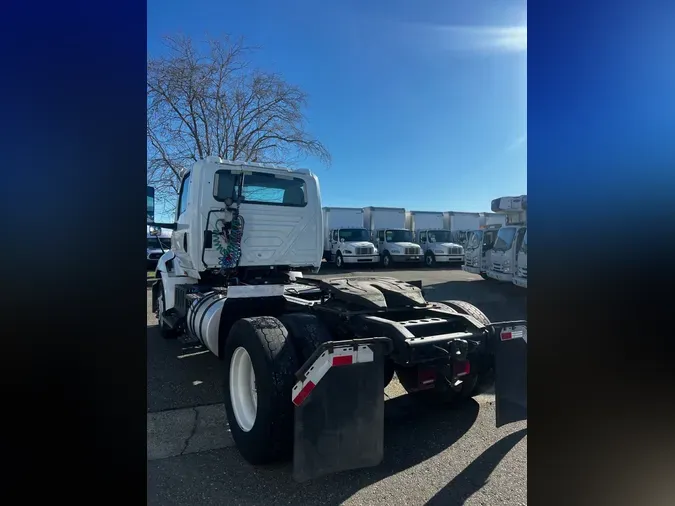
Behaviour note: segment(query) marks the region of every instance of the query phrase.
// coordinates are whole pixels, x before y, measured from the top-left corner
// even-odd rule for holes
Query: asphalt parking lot
[[[380,504],[384,505],[413,504],[526,504],[527,441],[525,421],[494,429],[494,398],[489,392],[454,408],[423,409],[409,398],[395,380],[387,389],[385,407],[385,455],[383,464],[374,468],[345,472],[301,484],[292,481],[290,463],[256,469],[241,459],[231,439],[223,409],[223,365],[215,356],[198,349],[184,347],[177,341],[165,341],[158,333],[148,297],[147,366],[148,448],[148,504],[167,505],[189,504],[214,505],[231,504],[254,505],[291,504]],[[454,268],[429,269],[421,267],[403,270],[376,270],[380,274],[407,280],[422,280],[427,299],[436,301],[459,299],[473,303],[493,321],[526,318],[526,291],[514,286],[492,282]],[[330,277],[339,274],[368,275],[373,271],[345,272],[323,269],[319,277]]]

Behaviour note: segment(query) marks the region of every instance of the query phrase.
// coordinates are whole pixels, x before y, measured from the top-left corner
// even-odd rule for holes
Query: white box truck
[[[424,211],[406,211],[405,220],[406,228],[413,233],[413,240],[421,246],[424,256],[425,264],[429,267],[434,266],[438,262],[443,263],[462,264],[464,261],[464,250],[461,245],[453,242],[451,238],[451,230],[444,228],[444,216],[443,212]]]
[[[527,195],[515,197],[504,197],[493,200],[491,204],[492,211],[502,213],[506,216],[506,225],[499,228],[493,248],[490,253],[490,267],[487,273],[488,277],[499,281],[512,283],[518,264],[518,259],[527,229]],[[526,264],[525,266],[525,278],[526,276]]]
[[[450,230],[452,234],[453,241],[465,247],[469,232],[480,228],[481,224],[481,213],[447,211],[443,213],[444,219],[444,228]]]
[[[364,212],[362,208],[336,207],[323,207],[324,245],[324,257],[326,261],[335,263],[336,267],[341,268],[346,264],[376,264],[380,261],[379,253],[370,239],[370,231],[363,227],[363,216]]]
[[[413,236],[411,231],[405,228],[405,208],[375,207],[363,207],[364,215],[363,226],[370,231],[372,240],[379,252],[383,266],[387,268],[392,266],[395,262],[401,262],[418,264],[422,263],[424,258],[421,247],[413,241]]]

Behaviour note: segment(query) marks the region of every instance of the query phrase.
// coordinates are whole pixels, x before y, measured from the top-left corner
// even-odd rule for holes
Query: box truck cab
[[[481,229],[470,232],[465,251],[465,261],[462,268],[464,271],[479,275],[485,279],[488,278],[487,273],[490,267],[490,254],[491,250],[494,245],[500,225],[491,225]]]
[[[499,281],[512,283],[516,271],[517,257],[525,236],[527,219],[526,214],[527,204],[526,195],[518,197],[503,197],[492,201],[492,211],[505,213],[507,224],[499,229],[495,242],[490,254],[490,265],[487,273],[488,277]]]
[[[364,212],[364,219],[363,226],[370,231],[372,239],[380,255],[383,267],[390,267],[396,262],[401,262],[417,264],[421,264],[424,258],[421,247],[414,242],[412,231],[405,228],[405,209],[401,208],[373,207],[365,207]]]
[[[335,263],[336,267],[341,268],[346,264],[376,264],[380,261],[379,253],[370,239],[370,231],[363,227],[363,208],[333,207],[324,207],[322,210],[323,214],[324,238],[324,257],[327,262]]]
[[[522,243],[518,252],[517,253],[516,270],[515,274],[513,278],[513,283],[517,286],[527,288],[527,229],[523,238]]]
[[[450,230],[444,228],[444,217],[443,212],[419,211],[406,211],[406,228],[413,233],[413,240],[421,246],[424,257],[425,264],[430,267],[436,264],[436,262],[447,263],[462,264],[464,260],[464,250],[462,246],[452,241],[452,234]]]

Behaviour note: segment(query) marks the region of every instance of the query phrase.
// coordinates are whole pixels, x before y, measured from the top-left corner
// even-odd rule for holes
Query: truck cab
[[[464,271],[479,275],[487,280],[487,273],[490,269],[490,252],[494,245],[500,225],[496,226],[489,226],[482,229],[476,230],[470,232],[465,251],[465,261],[462,268]]]
[[[205,282],[223,269],[235,271],[238,281],[247,283],[250,277],[257,279],[280,272],[297,271],[319,272],[323,250],[323,229],[320,192],[317,178],[307,169],[294,170],[255,163],[225,161],[213,155],[195,163],[193,167],[182,175],[172,239],[172,248],[159,259],[157,269],[165,293],[164,312],[174,307],[175,286],[181,284],[195,284],[200,281]]]
[[[499,281],[512,283],[514,274],[516,270],[517,253],[523,241],[527,228],[524,226],[517,226],[513,225],[499,228],[494,246],[491,251],[490,262],[490,266],[487,272],[488,277]]]
[[[450,230],[440,229],[432,229],[428,230],[420,230],[416,232],[416,240],[420,245],[424,253],[425,264],[429,267],[433,266],[436,262],[460,265],[464,262],[464,248],[459,244],[452,241],[452,234]]]
[[[373,233],[373,241],[381,256],[382,264],[385,268],[389,268],[395,263],[408,263],[419,264],[423,262],[424,258],[421,247],[417,244],[413,242],[413,233],[405,228],[388,228],[384,229],[376,229]]]
[[[380,259],[378,250],[370,240],[370,233],[365,228],[359,227],[357,228],[342,228],[329,230],[328,239],[328,256],[327,261],[335,263],[336,267],[341,268],[346,264],[374,264],[378,263]]]
[[[518,251],[517,250],[516,271],[513,278],[513,283],[517,286],[527,288],[527,230],[525,231],[522,242]]]
[[[346,264],[364,263],[369,264],[377,264],[380,259],[379,254],[371,240],[369,230],[363,227],[363,209],[346,207],[323,207],[322,212],[325,235],[324,240],[324,259],[328,262],[333,262],[339,269]]]

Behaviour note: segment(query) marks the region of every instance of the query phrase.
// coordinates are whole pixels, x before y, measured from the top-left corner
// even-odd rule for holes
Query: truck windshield
[[[483,234],[483,240],[482,245],[484,250],[486,250],[492,248],[494,244],[497,235],[497,231],[495,230],[491,230],[489,231],[485,231]]]
[[[386,230],[385,234],[386,242],[412,242],[412,232],[405,230]]]
[[[520,252],[527,254],[527,230],[523,238],[523,241],[520,248]]]
[[[147,239],[147,249],[159,249],[163,249],[167,250],[171,248],[171,240],[168,238],[160,238],[154,237]],[[161,240],[161,246],[159,245]]]
[[[443,243],[452,242],[451,232],[446,230],[432,230],[428,232],[429,242]]]
[[[506,251],[510,249],[513,243],[516,233],[516,228],[512,227],[503,227],[499,229],[493,249],[497,251]]]
[[[368,231],[365,229],[341,229],[339,232],[339,238],[343,239],[347,242],[362,241],[369,241],[370,237]]]
[[[467,242],[467,249],[476,249],[480,247],[482,243],[483,233],[482,231],[475,231],[471,233],[469,238]]]

